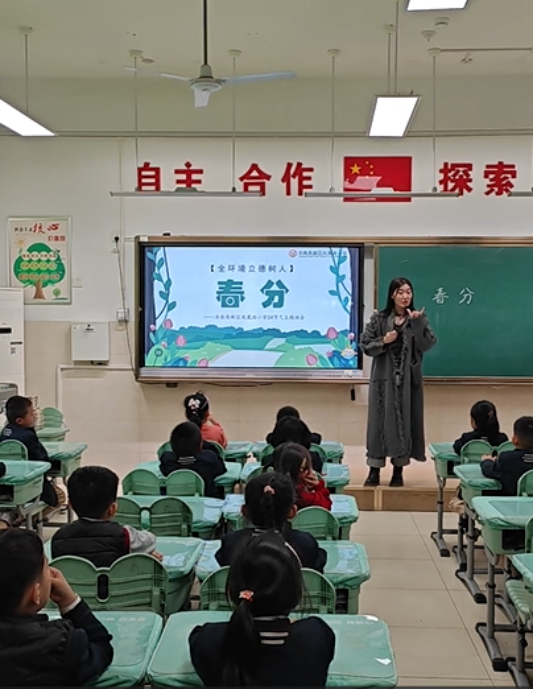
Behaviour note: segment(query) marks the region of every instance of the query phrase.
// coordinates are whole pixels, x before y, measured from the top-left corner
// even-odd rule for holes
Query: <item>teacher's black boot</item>
[[[364,486],[379,486],[380,482],[380,468],[375,467],[371,467],[368,475],[364,483]]]
[[[393,466],[393,472],[392,477],[389,484],[390,487],[400,487],[404,486],[403,475],[403,466]]]

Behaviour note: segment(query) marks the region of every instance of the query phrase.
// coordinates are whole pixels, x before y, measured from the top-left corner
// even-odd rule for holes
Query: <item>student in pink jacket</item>
[[[224,430],[220,424],[212,417],[210,412],[209,401],[206,395],[201,392],[197,392],[187,396],[184,400],[185,415],[188,420],[195,423],[200,427],[202,438],[204,441],[217,443],[225,449],[228,444],[228,440]]]

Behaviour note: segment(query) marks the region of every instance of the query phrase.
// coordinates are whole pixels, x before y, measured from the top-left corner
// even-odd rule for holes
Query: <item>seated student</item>
[[[15,440],[23,444],[28,449],[28,459],[34,461],[51,462],[46,450],[38,438],[34,428],[35,416],[32,401],[28,398],[19,395],[10,397],[6,402],[5,413],[8,422],[0,432],[0,441]],[[65,493],[44,476],[43,481],[43,492],[40,499],[53,509],[66,501]],[[9,525],[15,518],[13,513],[2,513],[0,520]],[[47,510],[43,512],[43,518],[53,510]]]
[[[184,400],[185,415],[188,421],[192,422],[198,425],[201,430],[203,440],[215,442],[224,448],[228,446],[228,439],[220,423],[215,420],[211,415],[209,401],[206,395],[201,392],[186,396]]]
[[[270,435],[270,442],[274,449],[284,443],[291,442],[304,447],[309,451],[311,444],[311,433],[308,427],[303,421],[296,417],[286,416],[281,419],[277,422],[273,431]],[[311,450],[310,454],[313,468],[317,472],[322,473],[323,461],[317,452]],[[270,454],[262,458],[262,465],[265,467],[272,467],[274,463],[274,454]]]
[[[95,687],[91,682],[103,673],[113,659],[112,639],[107,630],[93,614],[85,602],[76,595],[60,571],[49,567],[45,557],[41,540],[34,532],[23,530],[10,530],[0,535],[0,656],[2,687],[18,688]],[[58,606],[62,617],[51,621],[46,614],[39,613],[50,599]]]
[[[242,508],[242,514],[254,526],[229,533],[223,537],[220,549],[215,553],[215,558],[221,566],[231,565],[243,543],[247,543],[252,535],[258,535],[270,530],[278,530],[286,541],[296,551],[303,567],[310,568],[322,572],[326,561],[326,552],[320,548],[315,538],[309,533],[293,529],[289,520],[293,519],[297,511],[294,488],[290,479],[280,473],[268,471],[250,480],[245,486],[245,502]]]
[[[205,484],[205,497],[223,498],[224,493],[222,487],[218,487],[214,480],[227,471],[224,462],[212,450],[202,450],[202,443],[201,432],[198,426],[191,422],[183,422],[174,428],[171,434],[170,441],[172,452],[168,451],[162,454],[160,461],[160,469],[163,475],[167,476],[176,470],[187,469],[194,471],[201,476]]]
[[[313,467],[309,451],[302,446],[294,443],[286,443],[279,446],[274,452],[274,471],[287,475],[291,480],[294,486],[297,508],[299,509],[311,506],[318,506],[330,510],[332,505],[329,491],[323,479],[318,477]]]
[[[291,622],[289,615],[299,604],[303,596],[303,585],[300,562],[295,552],[278,532],[265,532],[245,542],[230,567],[228,582],[228,596],[235,608],[229,622],[208,623],[193,629],[189,638],[191,661],[204,686],[214,688],[258,687],[271,688],[294,688],[325,687],[329,666],[334,656],[335,646],[335,633],[323,620],[315,616],[301,617]]]
[[[113,521],[117,508],[118,476],[108,468],[95,466],[85,466],[76,470],[70,477],[68,481],[69,502],[77,516],[77,520],[60,528],[53,536],[51,542],[51,554],[54,559],[63,556],[77,556],[89,560],[97,567],[109,567],[119,558],[131,553],[142,553],[151,555],[161,561],[162,557],[156,550],[156,537],[150,532],[137,530],[128,526],[123,526]]]
[[[276,424],[285,417],[293,417],[299,419],[301,418],[299,411],[295,407],[291,406],[284,406],[278,410],[276,417]],[[322,441],[322,436],[318,433],[314,432],[310,432],[310,443],[320,445]],[[266,443],[273,445],[272,441],[273,431],[266,435]]]
[[[496,447],[509,440],[508,436],[500,431],[500,428],[495,405],[489,401],[483,400],[475,403],[472,407],[470,413],[470,417],[472,430],[464,433],[454,442],[453,447],[454,451],[457,455],[461,455],[461,450],[469,441],[476,440],[485,440],[491,445]]]
[[[516,420],[514,424],[512,441],[516,449],[502,452],[497,459],[490,456],[485,456],[481,464],[482,473],[487,477],[500,481],[502,485],[501,495],[512,496],[517,495],[517,487],[520,477],[528,471],[533,469],[533,416],[523,416]]]

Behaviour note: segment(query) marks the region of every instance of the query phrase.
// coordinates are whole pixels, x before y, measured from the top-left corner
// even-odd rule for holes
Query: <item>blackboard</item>
[[[532,246],[478,246],[457,244],[438,246],[385,246],[376,248],[377,309],[385,306],[389,281],[396,276],[408,277],[414,285],[416,309],[425,307],[430,323],[438,338],[438,344],[424,357],[424,375],[428,377],[447,378],[491,377],[518,378],[532,377],[533,361],[533,259]]]

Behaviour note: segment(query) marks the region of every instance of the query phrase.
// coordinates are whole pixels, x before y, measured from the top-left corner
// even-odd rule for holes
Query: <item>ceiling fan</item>
[[[203,61],[198,78],[191,78],[169,73],[156,73],[138,69],[137,67],[125,67],[126,70],[168,78],[189,83],[194,95],[194,104],[196,108],[207,106],[212,93],[218,91],[225,85],[233,85],[250,82],[269,81],[296,77],[295,71],[287,71],[216,78],[213,74],[212,68],[208,61],[208,15],[207,0],[203,0]]]

